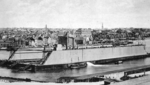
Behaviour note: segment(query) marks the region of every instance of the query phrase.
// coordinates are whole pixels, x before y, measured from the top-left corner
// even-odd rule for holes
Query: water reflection
[[[24,72],[13,72],[12,70],[3,68],[0,68],[0,76],[6,76],[18,78],[31,78],[33,80],[51,81],[55,81],[55,79],[56,79],[63,76],[78,76],[90,74],[99,73],[109,71],[115,70],[116,68],[120,68],[119,69],[131,67],[145,65],[150,65],[150,58],[146,58],[144,59],[132,60],[123,62],[123,64],[114,65],[110,65],[102,66],[103,65],[97,66],[89,66],[85,68],[77,69],[73,69],[63,70],[55,71],[39,72],[34,73]]]

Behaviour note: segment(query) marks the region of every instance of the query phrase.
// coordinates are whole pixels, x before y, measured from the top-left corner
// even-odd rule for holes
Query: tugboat
[[[87,63],[83,62],[84,63],[78,63],[70,64],[68,67],[71,69],[75,69],[87,67]]]

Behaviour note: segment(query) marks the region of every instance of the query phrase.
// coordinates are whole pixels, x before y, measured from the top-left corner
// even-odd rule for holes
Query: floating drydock
[[[93,46],[89,47],[87,46],[83,48],[73,49],[59,49],[48,51],[45,50],[41,51],[24,51],[18,50],[13,54],[15,55],[11,55],[11,59],[9,56],[9,59],[10,60],[6,62],[7,64],[9,62],[9,65],[8,67],[14,68],[20,68],[24,70],[28,69],[36,71],[38,70],[53,69],[58,69],[67,68],[71,66],[69,65],[75,64],[79,64],[88,62],[99,63],[102,61],[112,60],[121,59],[137,58],[142,57],[148,56],[150,52],[150,44],[149,46],[150,41],[148,38],[147,40],[137,41],[135,41],[139,44],[126,45],[120,46],[107,46],[109,47]],[[38,63],[33,63],[17,62],[12,62],[12,61],[30,60],[33,61],[35,60],[38,59]],[[8,65],[2,62],[1,64],[6,65]],[[61,48],[59,45],[58,48]],[[73,65],[76,66],[78,65]]]
[[[127,46],[113,47],[97,48],[84,49],[70,50],[55,51],[54,50],[48,58],[43,65],[52,65],[61,64],[74,63],[81,62],[94,61],[108,59],[118,58],[127,57],[134,56],[145,55],[147,54],[145,50],[143,45],[138,45],[136,46]]]
[[[83,62],[92,61],[103,60],[119,58],[129,57],[136,56],[134,57],[139,56],[148,55],[150,52],[150,40],[148,39],[140,41],[135,41],[139,44],[133,45],[118,46],[114,47],[115,46],[107,47],[95,47],[87,48],[83,49],[85,48],[80,49],[64,50],[52,51],[50,55],[46,60],[44,64],[43,62],[43,65],[48,65],[65,64],[72,63]]]
[[[115,48],[114,46],[108,47],[93,47],[87,48],[75,49],[59,50],[53,51],[49,53],[49,57],[48,55],[46,59],[45,57],[45,60],[42,65],[36,65],[37,70],[39,68],[41,69],[43,66],[45,70],[46,67],[55,68],[54,66],[58,66],[60,68],[62,67],[59,65],[63,65],[65,66],[73,63],[86,62],[94,62],[98,63],[102,61],[112,60],[119,59],[123,59],[138,58],[145,57],[149,56],[150,50],[150,44],[149,46],[150,40],[141,40],[143,41],[138,41],[138,44],[132,45],[116,46]]]

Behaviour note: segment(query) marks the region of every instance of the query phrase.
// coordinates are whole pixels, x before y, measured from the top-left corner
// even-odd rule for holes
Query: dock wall
[[[10,52],[8,51],[0,51],[0,60],[5,60],[9,58],[10,54]]]
[[[145,50],[144,51],[144,46],[123,46],[121,47],[116,47],[100,48],[96,48],[86,49],[70,50],[54,51],[52,53],[44,64],[45,65],[61,64],[72,63],[81,62],[92,61],[106,59],[116,58],[127,57],[132,56],[145,55],[147,54]]]
[[[145,48],[147,53],[150,53],[150,39],[146,39],[144,40],[146,47],[147,48]]]
[[[14,55],[11,60],[16,60],[29,59],[41,59],[43,54],[41,51],[17,51]]]

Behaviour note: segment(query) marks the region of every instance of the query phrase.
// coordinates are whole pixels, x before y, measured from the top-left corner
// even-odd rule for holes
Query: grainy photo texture
[[[150,0],[0,0],[0,85],[34,85],[32,84],[39,85],[107,85],[150,85]]]

